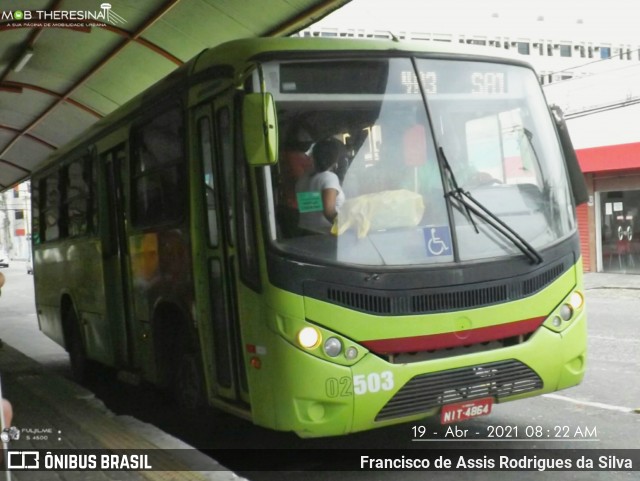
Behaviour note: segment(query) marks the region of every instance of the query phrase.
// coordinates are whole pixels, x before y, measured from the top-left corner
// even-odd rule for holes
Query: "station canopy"
[[[0,0],[0,191],[4,191],[29,178],[33,171],[44,164],[51,153],[75,138],[94,123],[205,49],[233,39],[266,36],[286,36],[306,27],[345,4],[350,0],[112,0],[108,3],[97,0]]]

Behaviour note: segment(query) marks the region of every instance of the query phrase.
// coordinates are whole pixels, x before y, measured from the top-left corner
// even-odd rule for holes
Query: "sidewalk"
[[[636,274],[601,273],[584,273],[584,285],[586,290],[595,289],[636,289],[640,290],[640,275]]]
[[[91,392],[60,376],[43,369],[41,365],[4,343],[0,349],[0,371],[2,375],[2,394],[11,401],[14,407],[14,418],[12,423],[20,432],[20,438],[10,443],[9,450],[37,450],[78,449],[115,450],[162,450],[162,471],[12,471],[11,476],[12,481],[69,481],[73,480],[94,481],[136,481],[140,480],[187,481],[228,481],[242,479],[208,457],[175,438],[150,425],[141,422],[129,416],[117,416],[108,410]],[[0,473],[1,480],[5,473]]]

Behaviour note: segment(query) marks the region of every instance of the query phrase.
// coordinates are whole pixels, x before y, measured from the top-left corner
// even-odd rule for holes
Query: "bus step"
[[[127,371],[119,371],[117,375],[117,379],[122,382],[132,385],[137,386],[140,384],[140,375],[136,373]]]

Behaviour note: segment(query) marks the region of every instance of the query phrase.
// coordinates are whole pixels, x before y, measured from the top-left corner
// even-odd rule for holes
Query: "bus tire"
[[[189,411],[196,411],[204,406],[204,385],[202,371],[199,362],[199,358],[194,352],[187,350],[183,350],[178,360],[178,363],[173,384],[174,388],[174,397],[179,405]]]
[[[79,321],[77,315],[73,306],[69,306],[65,311],[65,336],[67,340],[67,351],[69,355],[72,378],[79,383],[85,383],[90,377],[90,362],[87,357],[81,334]]]

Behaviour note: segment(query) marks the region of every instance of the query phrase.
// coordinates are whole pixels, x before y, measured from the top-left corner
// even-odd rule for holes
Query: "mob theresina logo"
[[[84,21],[109,23],[115,26],[128,22],[124,18],[112,10],[112,5],[109,3],[102,3],[99,10],[26,10],[0,11],[0,22],[10,21],[17,22],[53,22]]]

